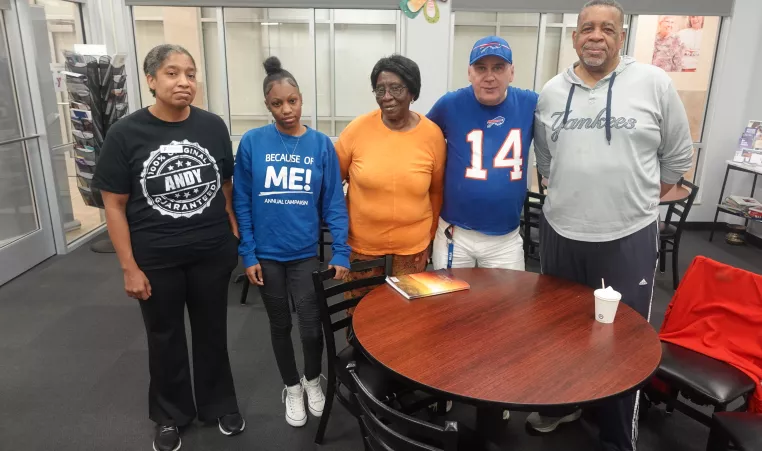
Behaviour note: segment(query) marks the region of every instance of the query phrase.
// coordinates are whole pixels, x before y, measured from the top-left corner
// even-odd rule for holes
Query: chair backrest
[[[524,231],[523,229],[525,254],[528,254],[529,246],[539,244],[531,242],[531,230],[533,227],[539,229],[539,220],[545,200],[546,196],[545,194],[536,193],[528,190],[527,193],[524,204]]]
[[[679,239],[682,232],[683,226],[688,216],[692,206],[698,193],[699,187],[688,181],[682,178],[677,184],[679,186],[683,186],[691,190],[690,195],[685,199],[670,205],[667,212],[664,223],[669,225],[671,222],[673,214],[679,217],[676,227],[676,239]]]
[[[545,195],[546,188],[542,183],[543,177],[540,172],[538,168],[536,166],[536,173],[538,185],[539,194],[544,195]]]
[[[386,256],[381,258],[373,260],[356,262],[351,264],[350,272],[355,272],[368,270],[379,267],[384,269],[383,275],[339,283],[326,287],[325,282],[335,277],[335,268],[313,272],[313,282],[319,307],[329,361],[332,362],[337,352],[334,337],[334,332],[349,327],[351,323],[351,316],[344,315],[341,319],[333,320],[332,315],[339,313],[345,313],[347,309],[354,307],[359,303],[363,296],[346,299],[342,298],[337,302],[329,303],[331,298],[359,288],[370,287],[385,283],[386,276],[392,273],[393,256]]]
[[[407,415],[392,408],[375,398],[362,383],[355,370],[355,363],[351,362],[347,367],[352,377],[355,386],[354,391],[360,410],[360,423],[364,438],[373,450],[396,451],[456,451],[458,446],[458,423],[446,421],[444,427],[423,421]]]

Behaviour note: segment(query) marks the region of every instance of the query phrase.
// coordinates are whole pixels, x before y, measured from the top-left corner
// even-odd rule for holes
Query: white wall
[[[406,37],[405,47],[403,47],[403,54],[415,61],[419,65],[422,79],[422,87],[419,99],[412,105],[412,109],[420,114],[426,114],[438,99],[448,91],[448,79],[450,71],[450,60],[451,2],[436,2],[440,12],[440,19],[438,23],[432,24],[426,21],[422,13],[415,19],[403,18]]]
[[[726,167],[725,161],[732,158],[742,131],[749,119],[762,118],[762,93],[759,88],[759,75],[762,68],[762,28],[758,27],[762,19],[762,2],[758,0],[736,0],[733,15],[724,33],[728,35],[725,45],[719,48],[713,90],[711,94],[706,140],[701,188],[701,204],[693,207],[689,220],[693,222],[705,222],[713,219]],[[752,178],[749,174],[731,173],[725,193],[749,194]],[[718,220],[737,222],[735,217],[721,214]],[[759,236],[762,232],[758,226],[754,232]],[[757,189],[758,194],[762,189]]]

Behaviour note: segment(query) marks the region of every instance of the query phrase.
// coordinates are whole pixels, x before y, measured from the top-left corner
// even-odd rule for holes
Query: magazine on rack
[[[762,165],[762,120],[753,120],[748,123],[739,141],[739,147],[733,159],[734,162],[756,165]]]

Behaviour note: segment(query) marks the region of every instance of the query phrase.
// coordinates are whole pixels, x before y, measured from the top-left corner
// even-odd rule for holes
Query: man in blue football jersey
[[[445,94],[434,106],[427,116],[442,129],[447,142],[447,158],[445,174],[444,200],[439,223],[433,246],[433,264],[436,269],[478,267],[524,270],[523,241],[519,234],[520,217],[527,190],[526,172],[529,148],[533,137],[534,111],[539,97],[535,92],[509,86],[515,76],[511,49],[505,40],[496,36],[488,36],[476,42],[471,52],[468,71],[470,86]]]

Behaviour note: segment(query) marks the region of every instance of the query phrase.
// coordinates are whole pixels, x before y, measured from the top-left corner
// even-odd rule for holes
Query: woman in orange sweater
[[[393,276],[425,271],[428,261],[430,245],[435,234],[442,202],[446,146],[441,129],[429,119],[410,110],[410,104],[418,99],[421,86],[420,72],[416,63],[400,54],[378,60],[371,74],[371,83],[376,100],[380,108],[353,120],[341,134],[335,147],[339,158],[342,179],[348,180],[349,244],[352,249],[350,261],[366,261],[393,254]],[[364,278],[380,274],[383,269],[378,268],[365,272],[349,274],[348,280]],[[350,296],[358,296],[369,290],[354,291]]]

